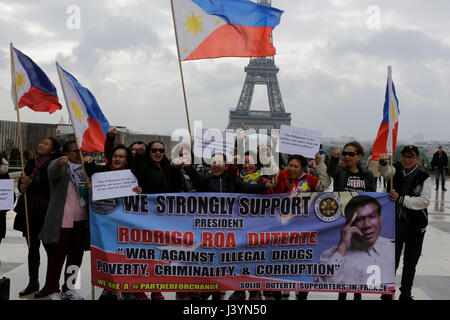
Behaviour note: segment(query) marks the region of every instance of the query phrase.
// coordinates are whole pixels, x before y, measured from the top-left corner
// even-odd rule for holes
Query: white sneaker
[[[75,291],[76,290],[70,289],[65,292],[61,292],[61,298],[67,300],[84,300],[84,298]]]
[[[53,293],[49,295],[48,296],[48,300],[62,300],[61,296],[59,292],[54,292],[56,293]]]

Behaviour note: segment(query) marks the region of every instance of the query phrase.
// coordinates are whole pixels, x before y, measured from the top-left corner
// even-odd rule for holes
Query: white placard
[[[302,155],[307,158],[315,158],[315,154],[319,151],[323,133],[320,131],[308,129],[299,128],[285,125],[280,126],[279,142],[277,146],[281,153]]]
[[[136,195],[136,194],[132,189],[138,185],[137,179],[130,170],[118,170],[116,171],[111,171],[107,172],[97,173],[92,176],[92,183],[93,199],[94,201],[113,198]]]
[[[194,153],[195,157],[201,158],[207,162],[211,159],[211,155],[215,153],[221,153],[227,155],[227,162],[232,162],[233,158],[231,153],[234,147],[236,139],[236,134],[231,132],[223,131],[216,129],[206,129],[198,128],[194,133]]]
[[[12,210],[14,207],[14,180],[12,179],[0,179],[0,210]]]

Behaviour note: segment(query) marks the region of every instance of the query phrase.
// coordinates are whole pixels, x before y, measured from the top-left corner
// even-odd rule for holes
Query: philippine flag
[[[399,110],[399,103],[397,98],[394,84],[392,78],[392,71],[391,66],[388,66],[388,76],[383,113],[383,119],[381,124],[375,141],[373,145],[372,154],[372,159],[378,162],[380,154],[387,154],[391,156],[394,156],[397,141],[398,123],[400,111]]]
[[[108,130],[110,125],[101,110],[95,98],[91,92],[80,84],[71,74],[66,71],[57,63],[58,73],[74,132],[79,149],[88,152],[104,152],[104,147]]]
[[[19,109],[27,105],[31,109],[38,112],[49,112],[50,114],[58,110],[62,109],[62,107],[58,100],[56,88],[38,65],[33,62],[30,58],[11,45],[11,57],[13,67],[11,71],[12,81],[12,93],[13,103],[16,104]]]
[[[271,32],[279,23],[283,11],[272,7],[258,4],[248,0],[172,0],[180,60],[190,60],[223,57],[262,57],[275,55],[276,51],[271,42]]]

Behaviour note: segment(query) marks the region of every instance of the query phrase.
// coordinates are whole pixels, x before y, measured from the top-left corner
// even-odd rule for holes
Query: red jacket
[[[305,192],[314,192],[320,178],[314,176],[310,174],[304,174],[298,179],[290,179],[286,170],[280,170],[278,178],[278,183],[276,187],[273,192],[276,193],[290,193],[295,190],[300,193]]]

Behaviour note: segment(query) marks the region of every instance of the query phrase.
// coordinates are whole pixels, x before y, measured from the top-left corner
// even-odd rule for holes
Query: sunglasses
[[[344,152],[346,151],[342,152],[342,156],[346,156],[353,157],[357,155],[355,152]]]
[[[151,151],[152,153],[156,153],[158,152],[163,153],[165,152],[165,148],[152,148]]]

